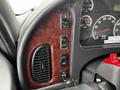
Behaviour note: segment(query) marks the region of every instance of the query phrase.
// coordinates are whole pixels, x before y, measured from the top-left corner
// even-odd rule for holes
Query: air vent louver
[[[35,82],[44,83],[49,82],[50,81],[52,76],[51,63],[51,52],[50,45],[46,44],[40,46],[34,51],[32,59],[32,73],[33,79]]]

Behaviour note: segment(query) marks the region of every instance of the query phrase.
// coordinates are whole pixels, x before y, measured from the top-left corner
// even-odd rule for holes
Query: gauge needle
[[[96,32],[98,33],[109,32],[111,30],[109,29],[100,29],[100,30]]]

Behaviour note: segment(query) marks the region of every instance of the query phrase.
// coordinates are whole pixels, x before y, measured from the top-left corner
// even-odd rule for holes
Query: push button
[[[60,25],[61,30],[62,29],[65,29],[69,27],[69,20],[67,14],[61,14],[60,17],[61,17],[60,22],[61,20]]]
[[[67,81],[68,77],[67,72],[63,71],[61,73],[61,81],[65,81],[63,82]]]
[[[66,36],[61,36],[60,39],[60,47],[63,48],[67,48],[68,46],[68,37]]]
[[[63,65],[63,66],[68,64],[68,55],[61,55],[60,59],[61,61],[61,65]]]

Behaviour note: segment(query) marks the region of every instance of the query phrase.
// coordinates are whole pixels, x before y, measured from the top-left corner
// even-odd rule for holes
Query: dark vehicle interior
[[[35,8],[30,10],[30,12],[19,15],[15,14],[12,9],[7,0],[0,0],[0,68],[0,90],[120,90],[120,0],[47,0]]]

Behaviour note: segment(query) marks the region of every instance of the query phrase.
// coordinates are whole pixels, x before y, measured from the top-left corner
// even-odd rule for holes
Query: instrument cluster
[[[80,11],[82,11],[80,21],[80,44],[83,46],[98,46],[112,44],[120,44],[120,1],[118,0],[83,0],[82,10]]]

